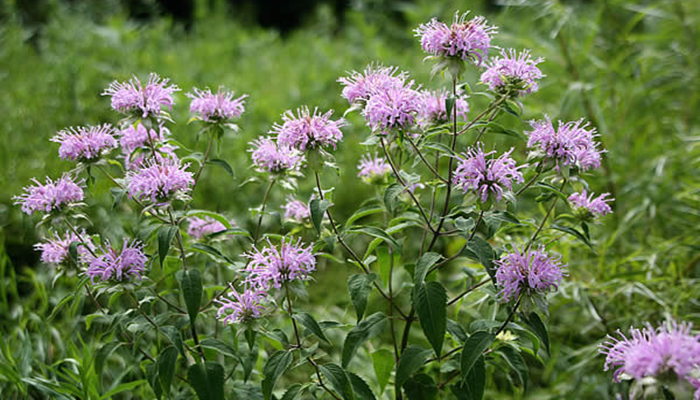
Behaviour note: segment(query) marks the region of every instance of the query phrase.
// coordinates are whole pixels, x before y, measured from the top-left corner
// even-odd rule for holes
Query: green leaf
[[[381,213],[384,211],[381,207],[370,206],[366,206],[361,208],[357,211],[350,217],[348,219],[345,224],[346,227],[352,226],[353,223],[360,219],[370,215]]]
[[[585,235],[574,228],[564,226],[556,224],[551,224],[550,228],[566,233],[576,238],[588,246],[591,251],[595,254],[596,252],[595,250]]]
[[[349,331],[344,342],[342,354],[342,366],[346,368],[354,356],[358,348],[367,341],[383,332],[386,324],[386,316],[381,312],[377,312],[364,319]]]
[[[380,239],[384,241],[395,249],[399,250],[400,246],[396,240],[383,230],[376,227],[364,226],[360,227],[354,228],[348,231],[348,233],[361,233]]]
[[[396,203],[399,195],[405,188],[401,185],[397,183],[393,183],[387,187],[384,193],[383,198],[384,203],[389,214],[393,214]]]
[[[172,326],[161,326],[160,329],[161,331],[169,340],[184,356],[182,342],[182,337],[180,331],[176,327]]]
[[[344,400],[354,400],[354,392],[348,376],[344,369],[337,365],[329,362],[328,364],[320,365],[319,368],[321,372],[331,384],[335,391],[339,393]]]
[[[423,254],[416,264],[414,272],[414,282],[413,296],[415,297],[417,293],[421,286],[424,282],[428,272],[442,257],[441,255],[433,252],[430,252]]]
[[[454,157],[456,156],[456,153],[452,151],[449,147],[442,143],[438,142],[427,142],[422,146],[429,149],[436,150],[441,153]]]
[[[463,378],[463,382],[466,382],[466,380],[469,375],[470,371],[478,359],[487,348],[491,345],[495,338],[494,334],[484,331],[477,331],[469,337],[464,346],[462,351],[460,363],[461,367],[461,373]]]
[[[450,96],[445,99],[445,103],[446,115],[448,116],[447,120],[452,120],[452,112],[455,106],[455,105],[457,98],[452,96]]]
[[[148,382],[145,380],[130,381],[132,382],[123,383],[114,388],[103,395],[99,398],[102,400],[112,399],[116,395],[123,392],[133,392],[135,388],[136,388]]]
[[[301,393],[303,388],[301,384],[295,384],[291,386],[290,386],[282,397],[281,400],[294,400],[298,398],[299,397]]]
[[[218,166],[222,168],[231,178],[235,178],[234,169],[230,166],[228,162],[222,159],[212,159],[206,162],[206,164],[208,164]]]
[[[380,388],[380,392],[383,392],[389,380],[395,364],[393,355],[391,351],[384,349],[379,349],[371,354],[373,363],[374,371]]]
[[[186,306],[190,319],[190,323],[194,325],[198,313],[201,301],[203,289],[200,272],[194,268],[189,270],[179,271],[177,274]]]
[[[488,132],[492,132],[497,134],[501,134],[519,139],[525,141],[527,140],[523,134],[518,132],[511,129],[506,128],[499,124],[494,122],[491,122],[486,125]]]
[[[409,346],[402,353],[398,363],[395,381],[396,391],[398,392],[405,382],[416,372],[421,369],[432,353],[432,351],[418,346]]]
[[[371,289],[372,282],[376,279],[376,274],[369,274],[359,273],[348,277],[348,288],[349,294],[357,315],[358,322],[361,321],[366,307]]]
[[[419,317],[419,321],[425,335],[435,351],[436,356],[440,357],[446,331],[447,320],[446,316],[447,312],[447,293],[444,287],[438,282],[433,281],[426,284],[422,284],[415,299],[415,307]]]
[[[323,200],[315,198],[310,201],[309,206],[312,221],[318,233],[320,234],[322,229],[322,224],[324,213],[327,211],[331,204],[328,200]]]
[[[291,364],[293,360],[293,356],[291,352],[283,351],[277,351],[268,359],[263,368],[264,378],[262,382],[262,386],[263,396],[265,400],[269,400],[275,385],[281,376]]]
[[[71,261],[76,265],[78,265],[79,261],[79,255],[78,248],[82,243],[78,241],[72,241],[69,245],[69,253],[68,251]]]
[[[203,243],[198,242],[191,245],[192,248],[201,252],[209,254],[233,264],[233,261],[216,248],[210,245]]]
[[[99,349],[95,355],[95,372],[98,377],[101,377],[105,364],[110,355],[117,349],[121,346],[121,343],[117,341],[113,341],[104,345]]]
[[[426,374],[417,374],[406,382],[403,386],[408,400],[433,400],[438,398],[438,389],[433,379]]]
[[[460,385],[454,385],[451,389],[455,395],[460,400],[480,400],[483,398],[485,387],[485,381],[486,377],[485,372],[485,365],[484,356],[480,356],[476,361],[473,367],[467,376],[465,380],[462,381]]]
[[[200,400],[224,400],[224,394],[223,390],[224,380],[224,368],[218,363],[208,361],[203,365],[198,363],[191,365],[188,369],[188,380],[190,384],[194,389],[199,399]]]
[[[474,236],[468,243],[465,252],[468,257],[478,260],[483,265],[486,271],[495,283],[495,274],[496,270],[493,261],[495,257],[495,252],[488,242],[478,236]]]
[[[163,389],[163,393],[165,393],[167,398],[169,393],[171,384],[175,373],[176,363],[179,352],[174,346],[168,346],[159,354],[157,361],[159,379]]]
[[[163,262],[167,256],[172,240],[177,232],[179,228],[177,226],[165,225],[159,228],[157,236],[158,236],[158,244],[159,260],[162,267]]]
[[[350,380],[355,396],[359,400],[376,400],[376,397],[367,383],[359,376],[350,372],[346,372]]]
[[[509,346],[504,346],[498,350],[504,357],[504,358],[509,365],[515,372],[522,387],[526,389],[528,381],[528,369],[523,358],[521,354]]]
[[[186,213],[186,217],[209,217],[214,219],[221,223],[228,229],[232,228],[231,224],[227,218],[217,213],[205,210],[191,210]]]
[[[212,338],[205,338],[200,341],[200,346],[204,348],[212,349],[225,356],[237,359],[239,358],[234,348],[230,346],[224,342],[218,339]]]
[[[326,337],[318,323],[310,314],[303,312],[298,312],[293,315],[294,319],[298,321],[312,333],[320,339],[328,343],[330,343]]]
[[[549,345],[550,347],[549,335],[545,324],[540,318],[538,314],[531,312],[527,317],[523,316],[522,320],[524,321],[527,326],[531,328],[531,329],[540,339],[544,345],[548,353],[550,350]]]

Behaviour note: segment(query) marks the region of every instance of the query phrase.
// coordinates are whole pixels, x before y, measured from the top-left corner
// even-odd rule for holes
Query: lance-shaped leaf
[[[201,301],[203,289],[200,272],[195,269],[189,269],[191,270],[179,271],[177,275],[179,280],[182,292],[190,319],[191,324],[194,324],[198,313]]]
[[[440,283],[432,281],[421,285],[416,297],[414,299],[414,303],[423,332],[435,351],[436,356],[440,357],[446,331],[447,321],[447,293],[444,287]]]
[[[371,291],[371,284],[376,278],[376,274],[369,274],[359,273],[349,277],[348,282],[348,288],[349,294],[357,315],[358,322],[361,321],[367,304],[369,295]]]
[[[381,333],[384,329],[386,325],[386,316],[380,311],[369,316],[349,331],[344,342],[342,354],[342,366],[346,368],[354,356],[358,348],[367,341]]]
[[[267,361],[263,368],[264,378],[262,382],[262,389],[264,400],[270,400],[273,389],[280,377],[292,363],[293,359],[292,353],[287,351],[276,351]]]
[[[484,331],[477,331],[469,337],[464,346],[462,351],[460,363],[461,367],[461,372],[464,383],[469,375],[470,371],[478,359],[487,348],[491,345],[495,338],[494,334]]]

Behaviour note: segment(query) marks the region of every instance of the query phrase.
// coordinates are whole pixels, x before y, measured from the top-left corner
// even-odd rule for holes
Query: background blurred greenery
[[[417,0],[413,2],[355,0],[341,18],[330,4],[321,4],[303,17],[303,28],[284,33],[250,22],[251,11],[218,1],[195,1],[191,24],[175,21],[167,15],[144,20],[132,19],[122,2],[44,2],[45,22],[30,22],[14,0],[5,0],[0,15],[0,166],[0,269],[1,331],[16,338],[43,328],[41,321],[68,289],[53,281],[54,273],[38,263],[38,254],[31,248],[38,238],[31,219],[23,216],[10,200],[35,176],[57,176],[72,165],[57,158],[57,146],[47,140],[61,127],[117,121],[101,91],[113,80],[156,72],[183,87],[173,114],[178,124],[171,128],[176,139],[201,151],[204,143],[196,143],[196,126],[186,124],[189,104],[183,93],[195,86],[225,87],[250,95],[238,134],[226,138],[219,152],[236,169],[235,181],[219,170],[208,170],[195,198],[196,206],[240,217],[257,204],[264,188],[258,185],[237,186],[252,174],[246,150],[249,140],[267,132],[283,111],[306,104],[343,113],[347,106],[336,78],[373,61],[399,66],[430,88],[445,85],[440,77],[429,80],[429,70],[411,29],[433,16],[449,20],[454,11],[470,9],[501,28],[495,44],[505,47],[530,48],[534,55],[546,57],[540,91],[524,100],[527,120],[547,113],[554,119],[588,118],[598,129],[607,152],[607,166],[589,180],[595,192],[612,191],[617,199],[615,214],[594,230],[597,255],[578,245],[564,243],[558,249],[570,263],[570,278],[552,302],[550,323],[553,350],[545,365],[532,365],[533,379],[527,398],[609,398],[611,375],[602,372],[602,357],[596,356],[596,346],[608,332],[647,320],[658,321],[669,316],[700,323],[700,242],[700,78],[700,1],[591,0],[587,1],[518,0],[495,3]],[[336,180],[336,209],[341,221],[373,190],[355,178],[355,165],[364,150],[360,144],[367,134],[358,116],[351,116],[346,138],[336,155],[344,173]],[[308,305],[313,308],[314,298],[331,300],[337,311],[318,305],[317,313],[342,312],[348,302],[344,286],[346,271],[337,269],[319,274]],[[95,206],[95,231],[115,230],[113,218],[104,207]],[[54,320],[48,332],[60,336],[72,322]],[[98,185],[93,192],[104,205],[110,201],[106,186]],[[281,204],[285,194],[277,192],[271,207]],[[493,397],[512,396],[505,390],[488,394]],[[301,192],[310,195],[310,183],[302,182]],[[473,98],[472,109],[478,109],[481,100]],[[25,359],[27,372],[34,367]],[[476,73],[466,79],[475,82]]]

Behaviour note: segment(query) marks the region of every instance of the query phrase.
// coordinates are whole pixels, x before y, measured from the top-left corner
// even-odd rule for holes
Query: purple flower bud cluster
[[[359,171],[357,176],[371,183],[379,179],[382,179],[391,172],[391,167],[386,161],[384,157],[379,157],[375,152],[374,156],[367,154],[363,155],[357,167]]]
[[[313,113],[310,112],[308,107],[303,107],[296,110],[296,114],[289,110],[282,115],[283,124],[274,124],[269,133],[276,135],[279,146],[296,149],[302,152],[319,148],[331,147],[335,149],[337,145],[343,138],[343,134],[340,128],[346,125],[345,119],[331,120],[332,110],[322,114],[318,109],[314,109]]]
[[[213,233],[221,232],[227,229],[220,221],[213,218],[205,216],[204,218],[194,217],[188,218],[189,225],[187,231],[188,235],[196,239],[201,239]]]
[[[159,77],[156,73],[150,74],[148,82],[144,86],[136,76],[127,82],[122,82],[114,81],[110,85],[102,94],[111,97],[111,106],[116,111],[125,114],[130,114],[135,113],[146,119],[149,115],[155,116],[159,116],[164,106],[171,110],[174,104],[173,95],[175,92],[181,90],[175,85],[168,85],[169,79]]]
[[[501,200],[505,189],[512,190],[512,182],[523,183],[523,175],[518,171],[526,165],[517,166],[515,161],[510,156],[513,151],[513,148],[498,157],[488,157],[496,153],[495,151],[485,153],[481,144],[462,154],[462,157],[457,156],[458,164],[454,172],[453,183],[465,192],[474,191],[483,203],[488,201],[490,195],[495,196],[496,202]]]
[[[273,287],[280,289],[285,282],[308,279],[316,267],[316,258],[311,245],[306,246],[299,237],[296,241],[290,237],[282,240],[279,246],[275,246],[268,240],[268,245],[261,250],[256,248],[251,252],[244,255],[251,260],[246,269],[250,274],[245,282],[256,288],[267,289]]]
[[[532,59],[529,50],[523,50],[518,54],[515,49],[508,49],[508,51],[502,50],[500,57],[491,61],[487,69],[481,76],[481,81],[489,85],[490,89],[499,93],[504,94],[511,92],[522,96],[539,90],[537,81],[544,76],[536,65],[544,61],[543,58]]]
[[[608,340],[600,345],[600,352],[606,356],[605,371],[615,367],[614,378],[618,383],[623,377],[630,377],[638,380],[647,377],[656,377],[672,372],[679,379],[688,381],[696,389],[695,398],[700,398],[700,379],[698,375],[700,371],[700,336],[691,334],[692,325],[687,323],[681,323],[670,321],[654,329],[649,323],[642,329],[631,328],[629,338],[618,330],[618,338],[608,334]]]
[[[596,132],[595,128],[588,128],[588,123],[584,123],[583,119],[564,123],[560,120],[556,131],[548,116],[543,120],[529,122],[534,130],[525,133],[529,135],[528,147],[541,151],[547,159],[553,159],[556,163],[571,167],[577,167],[583,171],[600,167],[601,157],[601,152],[598,148],[599,143],[595,142]]]
[[[46,183],[42,185],[37,179],[33,178],[34,185],[25,187],[24,189],[25,193],[19,196],[13,196],[14,204],[21,205],[21,210],[30,215],[36,211],[49,212],[62,209],[66,206],[83,200],[84,194],[81,187],[83,181],[76,182],[71,176],[65,174],[54,182],[50,178],[46,177]]]
[[[115,129],[107,123],[103,125],[88,127],[72,127],[60,131],[50,140],[60,144],[59,151],[60,158],[64,160],[90,160],[94,159],[116,147],[117,143],[113,135]]]
[[[447,57],[453,57],[463,60],[470,60],[479,65],[487,58],[493,35],[497,32],[497,27],[489,26],[484,18],[480,16],[467,20],[468,12],[461,15],[457,12],[454,17],[452,25],[448,25],[434,18],[426,24],[422,24],[415,30],[416,36],[420,38],[422,48],[425,52],[434,56]]]
[[[281,206],[285,210],[284,217],[286,219],[295,221],[299,223],[304,223],[310,219],[310,210],[308,205],[296,199],[291,195],[287,197],[287,203]]]
[[[451,111],[451,115],[447,116],[446,101],[450,94],[445,89],[437,91],[422,91],[421,95],[419,111],[419,120],[422,126],[426,126],[432,124],[439,124],[446,123],[453,120],[453,113],[456,111]],[[455,100],[455,106],[458,117],[466,121],[468,112],[470,111],[467,101],[460,97]]]
[[[217,122],[235,119],[240,117],[245,110],[244,106],[247,95],[243,95],[234,99],[234,93],[224,91],[221,89],[215,94],[209,89],[202,90],[194,88],[192,93],[188,93],[187,97],[191,98],[190,113],[197,115],[205,122]]]
[[[95,280],[104,281],[124,281],[135,277],[141,279],[144,271],[147,258],[143,251],[143,243],[134,240],[130,243],[125,238],[120,252],[115,249],[108,243],[106,247],[102,246],[97,250],[98,255],[87,254],[86,259],[88,267],[85,273],[89,277],[94,285]]]
[[[169,130],[162,125],[159,129],[159,133],[154,129],[148,130],[143,124],[139,123],[135,129],[133,125],[130,125],[119,133],[119,143],[124,154],[128,155],[140,148],[148,147],[151,141],[155,144],[165,140],[165,136],[169,134]]]
[[[87,245],[93,251],[95,248],[92,242],[83,229],[79,238],[74,232],[68,232],[64,233],[63,237],[59,236],[55,231],[52,238],[51,236],[43,242],[34,245],[34,249],[41,252],[41,260],[47,264],[61,264],[67,261],[69,257],[69,247],[72,242],[81,242],[77,247],[78,254],[81,260],[88,254],[89,250],[84,246]]]
[[[301,167],[305,159],[303,154],[294,148],[285,145],[281,145],[269,136],[262,138],[258,138],[249,144],[253,147],[248,150],[251,152],[254,165],[259,172],[276,173],[282,173],[286,171],[298,171]]]
[[[568,200],[573,207],[579,210],[583,210],[595,217],[602,217],[612,212],[611,207],[606,203],[614,201],[613,197],[608,199],[609,193],[605,193],[595,198],[593,193],[588,194],[584,188],[581,193],[575,193],[569,196]]]
[[[194,183],[193,174],[185,170],[190,164],[181,165],[178,160],[170,159],[166,159],[159,161],[151,158],[142,169],[127,172],[127,189],[129,196],[140,199],[148,198],[152,203],[167,203],[171,198],[177,194],[186,194]]]
[[[245,323],[257,318],[260,318],[265,310],[265,305],[268,300],[268,294],[265,290],[258,288],[244,285],[242,293],[239,293],[234,287],[230,285],[231,290],[227,295],[231,298],[225,297],[214,301],[221,305],[217,313],[217,319],[220,319],[224,324]]]
[[[363,111],[367,123],[374,131],[382,134],[386,134],[393,129],[405,129],[414,124],[419,112],[421,101],[421,95],[417,88],[413,88],[415,82],[411,81],[402,86],[391,87],[385,90],[378,91],[370,96]]]
[[[407,73],[399,71],[398,67],[386,67],[379,65],[368,65],[362,73],[355,71],[350,72],[348,77],[341,77],[337,81],[343,85],[342,97],[347,99],[350,104],[360,101],[366,101],[374,94],[386,91],[392,88],[399,88],[403,87],[408,77]]]
[[[495,275],[497,287],[501,289],[499,293],[507,302],[518,298],[523,291],[527,294],[533,293],[544,293],[557,290],[562,278],[566,274],[564,270],[566,265],[561,262],[559,256],[550,255],[545,250],[543,245],[536,249],[530,249],[521,250],[514,248],[494,262],[498,267]]]

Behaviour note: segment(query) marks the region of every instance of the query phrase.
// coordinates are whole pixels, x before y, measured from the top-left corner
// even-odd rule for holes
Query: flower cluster
[[[453,121],[453,113],[456,111],[458,117],[466,121],[468,113],[470,109],[467,101],[460,97],[457,98],[454,105],[455,109],[448,117],[446,107],[446,101],[450,94],[445,89],[438,91],[422,91],[420,95],[419,120],[423,127],[432,124],[439,124]]]
[[[373,183],[381,181],[391,172],[391,167],[386,161],[384,157],[378,157],[375,152],[375,155],[365,154],[361,159],[357,167],[359,171],[358,176],[369,183]]]
[[[192,93],[188,93],[187,97],[191,98],[190,112],[199,116],[204,122],[219,122],[234,119],[240,117],[245,110],[244,106],[247,95],[243,95],[234,99],[234,93],[224,91],[221,89],[215,94],[209,89],[202,90],[194,88]]]
[[[342,131],[339,129],[347,124],[344,119],[332,120],[331,117],[334,111],[329,111],[324,114],[317,109],[311,113],[308,107],[303,107],[296,110],[296,115],[290,109],[282,115],[283,124],[274,124],[270,132],[277,135],[278,145],[284,146],[302,151],[312,150],[317,148],[330,147],[336,148],[338,143],[342,140],[343,136]]]
[[[54,232],[53,237],[46,239],[44,242],[35,244],[34,249],[41,252],[41,259],[44,263],[51,264],[60,264],[66,262],[69,257],[69,248],[71,243],[76,242],[81,242],[77,248],[78,254],[81,259],[86,256],[89,251],[85,246],[89,246],[89,249],[94,250],[94,246],[83,230],[79,237],[75,233],[69,232],[64,233],[63,238]]]
[[[465,192],[472,191],[476,192],[482,202],[486,203],[491,195],[495,196],[496,202],[501,200],[505,189],[512,190],[513,181],[523,183],[523,177],[519,169],[525,165],[516,166],[516,162],[510,157],[512,149],[498,157],[490,157],[495,151],[485,153],[482,145],[472,148],[461,157],[457,156],[458,165],[454,172],[453,183]]]
[[[64,160],[91,160],[116,147],[117,143],[113,135],[114,130],[112,126],[108,124],[89,127],[72,127],[60,131],[50,140],[60,144],[59,151],[60,158]]]
[[[655,329],[649,323],[645,328],[639,329],[632,328],[629,338],[618,330],[618,338],[608,334],[608,340],[600,345],[600,352],[606,356],[605,369],[617,368],[614,373],[614,379],[618,382],[625,376],[640,380],[647,377],[658,377],[668,372],[674,373],[678,379],[686,380],[692,384],[696,390],[695,395],[696,400],[700,398],[700,379],[698,375],[700,371],[700,336],[691,334],[692,324],[671,321]]]
[[[259,138],[249,144],[253,147],[248,150],[252,153],[253,164],[259,172],[280,173],[287,171],[298,171],[304,161],[304,156],[297,150],[291,147],[284,145],[279,145],[269,136],[264,138]]]
[[[150,115],[159,116],[163,106],[171,109],[174,104],[173,96],[174,92],[181,90],[175,85],[168,85],[169,79],[160,77],[153,72],[144,86],[135,75],[129,82],[122,82],[114,81],[110,85],[102,94],[111,97],[111,105],[114,110],[126,114],[130,114],[134,113],[144,118]]]
[[[561,163],[566,166],[577,167],[583,171],[599,167],[601,160],[601,152],[598,148],[598,143],[594,141],[596,130],[592,128],[588,129],[588,124],[582,119],[564,123],[560,120],[556,131],[549,117],[545,116],[544,120],[530,122],[533,129],[528,135],[528,147],[539,150],[548,159],[554,160],[557,164]]]
[[[399,71],[398,67],[386,67],[378,65],[368,65],[362,73],[354,71],[350,72],[348,77],[342,77],[337,80],[344,86],[342,93],[342,97],[348,100],[350,104],[360,101],[366,101],[374,94],[385,91],[392,88],[398,88],[403,87],[408,77],[407,73]]]
[[[260,317],[265,310],[265,304],[267,303],[268,293],[262,289],[245,285],[241,294],[234,287],[230,285],[231,291],[227,294],[232,298],[223,297],[214,301],[221,305],[217,313],[217,319],[221,319],[224,324],[241,323],[245,323],[253,319]]]
[[[614,201],[614,199],[608,197],[610,193],[605,193],[595,198],[593,193],[588,194],[584,188],[581,193],[575,193],[569,196],[568,200],[577,211],[597,217],[602,217],[612,212],[611,207],[606,203]]]
[[[282,205],[282,207],[285,211],[284,218],[288,220],[292,220],[300,223],[304,223],[310,219],[310,210],[308,205],[298,200],[291,196],[287,196],[287,204]]]
[[[141,169],[127,173],[127,189],[130,196],[136,198],[141,199],[148,198],[152,203],[166,202],[177,193],[181,193],[186,194],[194,183],[193,174],[185,170],[190,164],[180,165],[179,161],[172,159],[165,159],[160,161],[152,159]]]
[[[54,182],[50,178],[46,177],[46,183],[42,185],[39,181],[33,178],[34,185],[25,187],[23,190],[26,192],[20,196],[13,196],[14,203],[21,205],[22,211],[30,215],[37,211],[50,212],[56,210],[60,210],[65,206],[82,201],[85,196],[81,187],[82,181],[77,182],[70,176],[65,174]]]
[[[221,232],[226,230],[226,226],[225,226],[219,221],[213,218],[205,216],[204,218],[194,217],[188,218],[189,224],[187,231],[188,235],[196,239],[201,239],[213,233]]]
[[[251,260],[246,269],[250,274],[246,282],[257,288],[267,289],[271,287],[280,288],[283,283],[295,280],[306,280],[315,269],[316,259],[311,245],[305,246],[300,239],[284,238],[278,247],[272,245],[268,239],[268,245],[261,250],[255,249],[245,256]]]
[[[130,125],[119,133],[119,143],[125,155],[131,154],[131,153],[140,148],[149,146],[150,142],[157,143],[162,142],[169,133],[169,130],[162,125],[157,133],[155,129],[148,130],[143,124],[139,123],[136,127]]]
[[[474,61],[478,67],[486,59],[491,43],[492,35],[496,34],[497,28],[493,26],[489,26],[484,18],[480,16],[467,20],[468,13],[461,14],[455,13],[452,25],[448,25],[434,18],[426,24],[422,24],[415,30],[416,36],[420,38],[422,48],[425,52],[434,56],[447,57]]]
[[[378,91],[370,96],[363,111],[366,121],[373,131],[386,134],[391,130],[395,128],[404,129],[415,123],[419,110],[421,102],[421,96],[419,91],[413,88],[414,83],[411,81],[402,86],[391,87],[384,90]]]
[[[565,274],[564,269],[566,265],[560,261],[560,257],[551,255],[546,252],[542,245],[537,249],[526,248],[525,251],[514,248],[494,262],[498,267],[495,275],[497,286],[501,289],[499,295],[503,297],[505,301],[510,301],[518,298],[523,290],[527,294],[534,293],[544,293],[557,290],[562,278]]]
[[[538,85],[537,81],[544,76],[537,65],[545,60],[542,58],[532,59],[529,50],[524,50],[519,54],[513,49],[509,49],[508,52],[502,49],[500,57],[495,59],[490,62],[488,68],[481,76],[481,81],[489,85],[490,89],[501,94],[513,93],[521,96],[538,90]]]
[[[143,244],[135,240],[130,243],[125,239],[120,253],[108,243],[106,247],[101,247],[97,250],[101,255],[94,255],[90,254],[86,256],[86,260],[88,267],[85,273],[89,277],[94,285],[96,279],[100,281],[110,281],[108,280],[123,281],[134,277],[141,279],[141,275],[145,269],[145,265],[148,260],[143,251]]]

